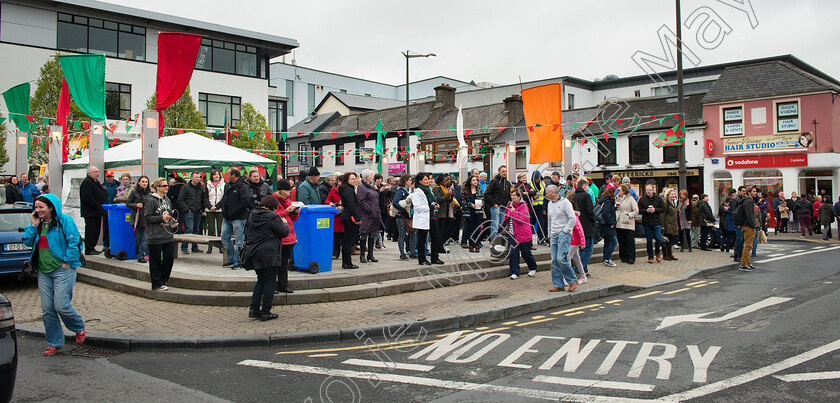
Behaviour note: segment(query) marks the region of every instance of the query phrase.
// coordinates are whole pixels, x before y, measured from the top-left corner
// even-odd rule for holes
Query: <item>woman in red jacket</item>
[[[299,207],[293,206],[290,197],[291,185],[287,180],[281,179],[278,183],[278,190],[272,195],[278,200],[279,204],[275,212],[281,217],[285,218],[289,228],[289,234],[282,239],[282,265],[278,273],[278,279],[275,294],[279,294],[280,292],[293,293],[288,284],[288,271],[293,270],[290,264],[292,248],[296,243],[296,236],[294,228],[294,222],[299,218]]]
[[[327,197],[324,202],[324,204],[335,206],[339,211],[339,212],[334,219],[334,228],[333,251],[332,253],[333,259],[339,259],[344,238],[344,227],[341,221],[341,213],[343,209],[341,205],[341,198],[338,193],[339,186],[343,185],[343,177],[336,172],[336,185],[331,188]]]

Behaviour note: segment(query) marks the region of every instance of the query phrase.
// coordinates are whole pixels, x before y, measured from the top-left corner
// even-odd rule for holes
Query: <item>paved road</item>
[[[208,400],[213,397],[234,401],[272,400],[293,401],[408,401],[485,402],[558,400],[589,401],[668,399],[702,401],[840,401],[840,320],[835,311],[840,302],[840,246],[792,242],[776,244],[754,263],[759,269],[751,274],[736,271],[546,311],[462,331],[428,334],[413,343],[414,336],[392,337],[389,345],[378,335],[367,343],[318,343],[275,349],[236,349],[212,351],[124,353],[107,359],[87,360],[70,356],[49,358],[39,357],[41,341],[25,340],[17,398],[27,400],[44,398],[44,391],[89,377],[96,378],[53,398],[57,400],[87,399],[86,390],[119,401],[130,395],[149,400],[171,392],[190,400]]]

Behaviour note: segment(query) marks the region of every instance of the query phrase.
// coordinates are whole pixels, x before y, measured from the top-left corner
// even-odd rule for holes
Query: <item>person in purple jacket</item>
[[[536,273],[537,265],[531,251],[533,239],[528,206],[522,199],[522,194],[520,189],[512,189],[510,194],[511,201],[505,211],[505,218],[503,224],[503,228],[507,229],[512,227],[512,236],[508,233],[510,245],[510,256],[509,263],[511,274],[510,278],[515,280],[519,278],[520,270],[519,262],[520,254],[528,266],[529,270],[528,276],[533,277]]]

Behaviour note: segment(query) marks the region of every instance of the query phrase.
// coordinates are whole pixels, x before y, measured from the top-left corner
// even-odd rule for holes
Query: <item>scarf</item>
[[[419,184],[417,184],[417,187],[421,189],[424,193],[428,201],[429,205],[430,205],[437,202],[436,198],[432,192],[430,187]]]

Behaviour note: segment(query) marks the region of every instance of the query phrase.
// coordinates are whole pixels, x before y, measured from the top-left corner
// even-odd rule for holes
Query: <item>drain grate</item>
[[[79,346],[70,351],[70,355],[81,357],[92,358],[102,358],[111,357],[115,356],[124,352],[125,351],[104,348],[90,347]]]
[[[479,295],[475,295],[466,299],[466,301],[474,301],[485,300],[495,298],[498,296],[494,294],[481,294]]]

